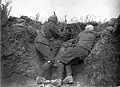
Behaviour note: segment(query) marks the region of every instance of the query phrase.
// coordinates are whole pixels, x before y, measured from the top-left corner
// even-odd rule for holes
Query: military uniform
[[[45,38],[41,31],[39,31],[38,35],[35,40],[35,47],[37,51],[37,52],[41,53],[42,56],[48,61],[52,60],[54,56],[50,48],[50,44],[48,43],[50,43],[48,39]]]
[[[35,44],[36,52],[39,52],[42,56],[43,54],[44,60],[45,58],[47,62],[44,62],[46,63],[42,66],[42,70],[44,70],[38,74],[40,75],[38,76],[42,76],[44,77],[44,74],[48,68],[52,65],[52,61],[54,60],[54,53],[52,52],[51,39],[54,38],[61,36],[60,35],[60,33],[57,26],[59,25],[57,25],[58,19],[57,21],[57,16],[53,15],[54,16],[49,17],[48,22],[44,23],[44,24],[41,29],[38,33],[38,35],[35,40]],[[37,82],[41,82],[40,79],[44,79],[41,77],[39,77],[39,79],[37,77],[36,81],[37,79]]]
[[[72,45],[72,43],[70,48],[70,46],[67,48],[65,50],[62,55],[57,58],[56,58],[58,62],[64,65],[65,63],[66,69],[67,78],[66,78],[62,81],[66,82],[68,80],[69,80],[68,82],[73,82],[72,73],[70,62],[74,59],[78,58],[83,60],[88,56],[94,45],[96,40],[96,37],[100,35],[101,34],[90,31],[84,31],[80,33],[79,32],[77,39],[76,37],[77,43],[77,44]],[[58,79],[61,79],[63,70],[64,67],[62,65],[62,68],[59,68],[58,71],[59,72],[61,73],[58,73]],[[71,43],[69,42],[73,42],[76,40],[73,39],[73,40],[67,42]]]
[[[59,60],[60,61],[66,64],[75,58],[79,58],[78,57],[82,59],[84,59],[87,55],[88,57],[88,55],[95,43],[96,36],[94,34],[90,33],[86,32],[88,33],[84,32],[81,32],[78,36],[78,43],[73,47],[68,47],[64,53]]]

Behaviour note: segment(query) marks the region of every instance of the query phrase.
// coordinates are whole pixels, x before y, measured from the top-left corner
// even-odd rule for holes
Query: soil
[[[16,20],[9,21],[6,25],[2,26],[1,31],[2,32],[1,39],[2,43],[1,44],[1,79],[2,87],[43,87],[35,84],[35,79],[38,74],[41,70],[41,65],[45,62],[39,59],[43,57],[41,56],[36,55],[34,47],[34,41],[37,35],[37,34],[36,30],[40,29],[42,25],[40,22],[36,22],[32,20],[24,21],[20,19],[22,18],[16,18]],[[109,86],[114,87],[120,83],[120,70],[119,72],[120,66],[120,49],[119,51],[120,45],[120,41],[118,40],[119,34],[115,36],[109,31],[104,31],[106,32],[97,42],[90,54],[86,59],[85,61],[77,65],[72,65],[74,80],[74,84],[69,85],[67,84],[62,85],[62,87],[88,87],[92,86],[96,87],[101,86],[105,87]],[[51,69],[46,72],[46,77],[47,79],[51,79]],[[105,28],[109,26],[107,25],[103,26],[102,24],[98,29],[107,29]],[[42,86],[45,87],[56,87],[48,83],[48,85]],[[72,26],[72,30],[75,27],[69,24],[70,26],[68,27]]]

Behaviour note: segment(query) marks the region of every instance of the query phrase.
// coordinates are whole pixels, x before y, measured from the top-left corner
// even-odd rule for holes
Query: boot
[[[36,79],[36,83],[38,84],[42,84],[47,80],[45,78],[41,76],[37,76]]]
[[[66,72],[66,76],[64,80],[63,79],[63,83],[64,83],[68,84],[73,83],[73,79],[72,74],[71,64],[69,64],[65,66]]]
[[[68,84],[74,83],[73,82],[73,77],[72,76],[68,76],[64,78],[66,79],[63,80],[63,83]]]
[[[61,86],[63,74],[64,69],[64,65],[65,64],[58,62],[57,66],[58,70],[57,68],[58,78],[56,79],[51,81],[51,84],[58,86]]]
[[[46,82],[46,79],[44,77],[45,73],[49,68],[52,64],[52,62],[51,61],[47,61],[47,63],[46,61],[42,67],[42,71],[38,74],[40,75],[36,77],[36,82],[37,84],[41,84]]]
[[[62,80],[60,79],[54,79],[56,80],[51,80],[51,84],[56,86],[58,86],[56,87],[61,86]]]

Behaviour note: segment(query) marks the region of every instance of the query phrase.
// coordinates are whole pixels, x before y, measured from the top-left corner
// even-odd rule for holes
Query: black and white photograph
[[[0,0],[0,57],[1,55],[0,62],[0,87],[120,87],[120,0]]]

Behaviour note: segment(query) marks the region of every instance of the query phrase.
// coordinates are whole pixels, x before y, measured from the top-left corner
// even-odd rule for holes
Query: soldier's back
[[[45,35],[43,35],[41,30],[38,30],[37,32],[37,36],[35,40],[35,42],[39,42],[37,43],[41,42],[39,43],[45,43],[43,44],[49,45],[49,44],[48,40],[43,36]]]

